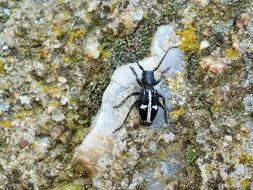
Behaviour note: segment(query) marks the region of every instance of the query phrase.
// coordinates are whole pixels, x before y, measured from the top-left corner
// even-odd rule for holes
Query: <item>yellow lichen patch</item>
[[[52,130],[51,126],[46,124],[47,125],[42,126],[41,128],[41,132],[42,134],[46,134],[46,135],[50,134],[51,128]]]
[[[184,77],[182,72],[178,73],[177,73],[173,79],[169,81],[168,82],[168,83],[170,90],[174,91],[175,92],[176,92],[183,88],[184,86],[183,87],[184,81]]]
[[[171,90],[175,92],[179,90],[181,85],[180,82],[180,76],[176,75],[174,78],[174,80],[173,78],[170,82],[169,80],[169,84],[170,90]]]
[[[80,37],[85,35],[86,31],[87,30],[81,29],[77,29],[79,30],[73,31],[68,32],[69,38],[67,43],[69,44],[67,45],[71,45],[75,39],[76,39]]]
[[[107,60],[109,57],[111,53],[110,51],[103,51],[102,53],[101,51],[101,56],[103,60]]]
[[[42,89],[44,93],[49,93],[50,91],[50,86],[46,85],[45,86],[44,85]]]
[[[22,110],[14,114],[14,119],[23,119],[32,115],[32,111],[24,110]]]
[[[37,147],[38,147],[39,144],[37,140],[32,144],[32,148],[35,149]]]
[[[63,4],[64,2],[64,0],[57,0],[57,2],[56,0],[57,4]]]
[[[105,50],[103,46],[104,45],[100,45],[98,49],[99,49],[99,51],[101,54],[100,55],[102,59],[103,61],[104,59],[104,61],[108,59],[111,53],[111,51],[109,50]]]
[[[4,63],[1,59],[0,62],[0,74],[4,72]]]
[[[60,92],[60,90],[58,86],[56,84],[52,85],[45,85],[41,82],[36,82],[36,86],[38,89],[39,90],[44,93],[47,94],[49,94],[53,96],[54,97],[55,97],[59,96]]]
[[[59,64],[52,64],[50,68],[50,70],[52,74],[54,80],[57,80],[59,76],[59,72],[60,66]]]
[[[247,165],[251,165],[253,162],[253,156],[243,153],[242,153],[239,158],[240,163]]]
[[[186,29],[178,33],[181,37],[181,43],[179,47],[186,55],[189,54],[196,52],[200,49],[200,46],[197,39],[196,30],[192,25],[188,25]]]
[[[42,87],[42,91],[47,94],[54,94],[55,95],[60,93],[60,91],[58,87],[56,85],[52,86],[47,85],[43,85]]]
[[[53,28],[54,34],[55,32],[56,37],[58,37],[62,35],[62,32],[59,26],[54,26]]]
[[[168,154],[169,153],[165,150],[167,149],[162,149],[164,148],[160,149],[158,152],[157,150],[156,157],[160,159],[164,159]]]
[[[52,87],[50,93],[51,91],[51,94],[55,95],[60,94],[60,89],[56,86],[54,86]]]
[[[8,120],[1,122],[0,125],[2,128],[8,128],[12,127],[12,124],[10,120]]]
[[[67,10],[63,12],[62,22],[63,20],[63,22],[67,22],[71,17],[71,15],[69,11]]]
[[[59,107],[60,106],[60,102],[58,101],[51,101],[49,105],[55,107]]]
[[[207,174],[211,174],[216,168],[216,166],[212,165],[208,165],[207,167],[206,165],[206,171],[209,173]]]
[[[237,50],[234,48],[228,48],[230,49],[226,49],[224,53],[225,56],[231,59],[237,59],[239,57],[239,53],[238,50]]]
[[[180,107],[180,108],[171,112],[170,114],[173,119],[177,119],[185,113],[185,109],[182,107]]]
[[[240,180],[242,181],[240,182],[242,187],[244,188],[248,188],[250,184],[249,180],[247,179],[242,179],[244,180]]]
[[[233,181],[231,177],[227,177],[225,181],[226,185],[227,185],[227,189],[230,190],[233,188]]]
[[[214,112],[219,112],[221,110],[222,106],[218,103],[214,103],[211,107],[211,111]]]
[[[87,23],[91,23],[93,19],[93,17],[92,13],[88,12],[89,11],[84,11],[83,13],[85,20]]]
[[[64,57],[64,59],[63,59],[65,63],[68,63],[72,60],[68,57]]]

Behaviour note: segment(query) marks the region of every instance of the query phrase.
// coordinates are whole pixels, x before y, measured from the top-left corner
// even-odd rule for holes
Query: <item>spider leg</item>
[[[114,105],[113,108],[119,108],[126,100],[132,96],[139,96],[140,93],[138,92],[134,92],[130,94],[126,97],[126,98],[122,100],[122,102],[117,105]]]
[[[166,52],[162,58],[159,63],[153,70],[154,71],[158,70],[158,69],[162,63],[163,61],[170,49],[179,47],[177,46],[173,46],[169,48]]]
[[[138,100],[136,100],[131,106],[128,112],[126,117],[125,118],[123,122],[123,124],[125,123],[130,113],[137,104],[138,102]],[[113,133],[117,132],[119,130],[124,126],[122,125],[121,126],[113,131]]]
[[[134,75],[135,75],[137,83],[142,87],[143,87],[143,86],[139,78],[138,77],[136,72],[133,67],[129,66]]]

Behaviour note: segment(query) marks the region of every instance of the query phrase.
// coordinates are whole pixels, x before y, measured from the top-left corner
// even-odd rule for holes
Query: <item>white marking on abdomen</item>
[[[143,104],[140,106],[140,109],[145,109],[149,106]]]
[[[152,97],[151,90],[148,90],[148,100],[149,98],[148,106],[147,121],[147,122],[151,123],[151,118],[152,104]]]
[[[156,110],[159,108],[157,107],[159,106],[155,105],[151,107]]]

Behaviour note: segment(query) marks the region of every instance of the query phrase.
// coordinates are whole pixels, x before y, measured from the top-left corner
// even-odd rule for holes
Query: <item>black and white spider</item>
[[[131,106],[123,122],[123,124],[125,123],[130,113],[134,107],[137,107],[139,111],[139,114],[143,124],[152,124],[152,123],[156,116],[158,111],[159,106],[163,109],[165,122],[168,123],[167,116],[167,110],[165,100],[165,98],[153,87],[160,83],[163,77],[163,74],[169,70],[169,68],[165,69],[167,70],[162,71],[161,76],[157,81],[154,76],[154,72],[158,70],[163,61],[170,49],[175,48],[178,46],[173,46],[168,49],[162,58],[159,63],[154,69],[150,71],[144,70],[144,68],[137,62],[138,67],[142,70],[142,76],[141,81],[138,77],[136,72],[133,67],[129,66],[131,70],[135,76],[137,83],[143,88],[138,92],[134,92],[130,94],[119,104],[114,106],[113,108],[119,108],[126,100],[132,96],[138,96],[138,98]],[[122,126],[121,126],[114,131],[114,133],[119,130]],[[160,102],[160,97],[163,101],[163,103]]]

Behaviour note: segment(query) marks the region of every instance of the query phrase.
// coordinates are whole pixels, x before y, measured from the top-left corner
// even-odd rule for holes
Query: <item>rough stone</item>
[[[126,102],[122,107],[115,109],[112,107],[134,90],[139,90],[135,77],[129,68],[131,65],[136,71],[139,77],[141,75],[141,71],[135,63],[130,63],[117,69],[112,76],[111,82],[108,86],[104,94],[101,107],[92,125],[92,130],[85,138],[81,146],[76,149],[75,158],[83,162],[93,171],[95,170],[98,160],[102,157],[111,157],[106,155],[110,155],[112,151],[115,139],[118,134],[113,134],[113,131],[121,126],[125,116],[128,111],[130,106],[133,101],[133,98]],[[171,26],[165,25],[158,28],[153,40],[151,50],[151,54],[152,56],[138,62],[146,69],[151,70],[156,66],[166,50],[171,46],[165,44],[170,44],[169,42],[173,41],[175,36]],[[159,70],[162,71],[169,67],[171,67],[168,74],[172,75],[183,69],[182,53],[176,48],[170,50]],[[153,128],[164,127],[164,123],[162,110],[160,109],[158,114],[152,126]],[[138,117],[132,117],[139,114],[135,109],[130,116],[128,121],[133,125],[139,123]],[[168,97],[169,93],[161,84],[157,88],[160,93],[167,97]]]
[[[253,142],[252,105],[253,64],[252,60],[253,50],[253,9],[251,1],[229,0],[214,1],[204,0],[187,1],[183,0],[171,1],[167,0],[123,1],[118,0],[98,1],[89,0],[25,1],[3,0],[0,4],[0,159],[0,189],[113,189],[154,189],[158,190],[169,189],[253,189],[252,152]],[[135,109],[122,129],[112,136],[113,126],[107,126],[110,121],[100,124],[109,128],[101,128],[102,135],[112,138],[112,141],[100,141],[102,150],[112,149],[97,160],[97,175],[90,176],[89,170],[73,160],[74,151],[90,131],[95,134],[92,128],[98,122],[95,116],[105,111],[99,110],[103,94],[110,100],[111,107],[131,92],[140,89],[126,63],[134,66],[134,61],[141,61],[144,67],[150,68],[157,64],[168,47],[179,45],[181,40],[181,47],[187,67],[177,65],[183,57],[178,48],[171,50],[160,70],[156,73],[156,77],[160,76],[160,71],[171,65],[171,69],[165,76],[158,90],[165,95],[170,111],[168,128],[164,123],[161,109],[152,127],[139,126],[138,113]],[[130,98],[125,105],[116,110],[106,109],[121,123],[134,98]],[[108,91],[104,92],[112,77],[110,88],[114,87],[118,92],[112,100]],[[211,63],[203,65],[203,60],[211,57]],[[121,67],[116,71],[123,75],[111,75],[116,67]],[[157,29],[152,46],[149,52],[154,33]],[[209,42],[209,47],[204,49],[205,41]],[[100,155],[94,146],[95,157]],[[165,27],[158,27],[170,23]],[[97,136],[93,142],[97,143]],[[126,80],[123,76],[129,76]]]

